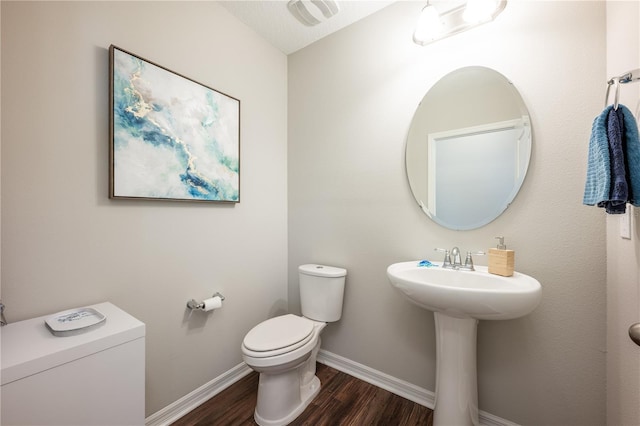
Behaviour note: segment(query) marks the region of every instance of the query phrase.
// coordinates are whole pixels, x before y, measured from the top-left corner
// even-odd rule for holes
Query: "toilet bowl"
[[[250,331],[245,338],[242,347],[243,358],[247,365],[260,374],[258,397],[254,418],[260,426],[278,426],[288,424],[300,415],[320,390],[320,383],[315,374],[315,363],[320,344],[320,333],[327,323],[313,321],[303,317],[287,314],[263,322]],[[260,336],[277,335],[279,342],[287,342],[285,346],[280,343],[269,345]],[[306,335],[300,334],[308,330]]]
[[[241,348],[243,359],[248,366],[260,374],[256,409],[254,413],[254,420],[261,426],[285,426],[299,416],[320,391],[321,382],[316,376],[316,361],[321,342],[320,335],[327,323],[339,320],[341,315],[346,270],[322,265],[303,265],[299,267],[302,316],[287,314],[269,319],[253,327],[244,338]]]

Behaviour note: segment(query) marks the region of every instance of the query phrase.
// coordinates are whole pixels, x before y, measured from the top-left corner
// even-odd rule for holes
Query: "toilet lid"
[[[270,351],[287,347],[295,344],[307,338],[313,332],[313,322],[305,318],[291,314],[287,314],[269,319],[257,325],[247,333],[243,342],[245,347],[250,350],[259,352]]]

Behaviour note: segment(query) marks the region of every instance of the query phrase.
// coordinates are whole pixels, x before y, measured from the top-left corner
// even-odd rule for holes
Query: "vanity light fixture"
[[[438,14],[434,5],[427,1],[427,5],[423,8],[415,31],[413,35],[413,40],[415,43],[423,46],[433,42],[467,30],[476,26],[492,21],[503,11],[506,6],[507,0],[466,0],[463,4],[456,6],[442,13]],[[440,7],[445,7],[446,1],[436,1]]]
[[[322,21],[330,18],[339,12],[340,9],[338,3],[334,0],[290,0],[287,5],[290,12],[293,16],[306,26],[314,26],[321,23]]]

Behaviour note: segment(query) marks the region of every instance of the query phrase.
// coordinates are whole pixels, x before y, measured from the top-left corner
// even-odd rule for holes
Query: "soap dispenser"
[[[512,250],[507,250],[506,246],[504,243],[504,237],[500,236],[495,238],[498,240],[497,248],[489,248],[488,268],[488,272],[494,274],[508,277],[513,275],[514,271],[515,252]]]

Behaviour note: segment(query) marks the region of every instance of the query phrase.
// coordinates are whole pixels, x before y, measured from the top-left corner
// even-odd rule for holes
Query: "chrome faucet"
[[[468,251],[466,257],[464,265],[463,265],[461,260],[460,249],[456,246],[449,250],[438,248],[434,251],[445,252],[445,257],[441,268],[459,270],[475,271],[473,262],[472,255],[485,255],[485,252],[480,251],[478,252],[472,252]]]
[[[454,247],[453,247],[451,251],[451,255],[453,258],[453,268],[456,269],[462,266],[461,261],[460,251],[458,247],[456,246]]]
[[[445,254],[444,260],[441,268],[450,269],[458,269],[462,266],[461,262],[460,251],[458,247],[455,247],[451,250],[452,251],[440,248],[435,248],[435,251],[444,252]],[[452,260],[453,257],[453,262]]]

